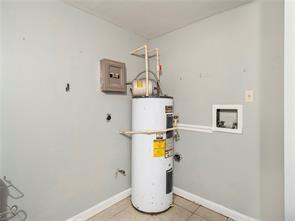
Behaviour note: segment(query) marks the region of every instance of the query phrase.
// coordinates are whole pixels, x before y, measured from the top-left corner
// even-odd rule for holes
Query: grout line
[[[193,213],[185,220],[188,221],[194,214]]]
[[[212,220],[208,220],[208,219],[201,216],[197,214],[194,214],[194,213],[185,221],[189,221],[187,220],[194,215],[195,215],[201,218],[206,221],[210,221]],[[226,219],[225,221],[227,221]]]
[[[224,215],[214,211],[206,207],[201,205],[202,204],[198,204],[192,201],[188,200],[185,198],[176,194],[173,194],[183,199],[192,203],[196,205],[198,205],[198,206],[193,212],[187,209],[180,205],[174,203],[174,205],[176,205],[192,213],[192,215],[188,217],[192,217],[191,216],[195,214],[196,215],[202,218],[207,221],[211,221],[209,220],[208,220],[204,217],[203,217],[200,215],[195,212],[197,212],[199,208],[203,207],[212,211],[217,214],[224,216],[226,219],[223,221],[228,221],[229,219],[229,217],[225,216]]]
[[[123,210],[120,210],[116,213],[112,215],[112,216],[107,219],[109,219],[113,218],[121,213],[126,210],[127,210],[130,205],[126,206],[128,207],[121,209]]]
[[[175,205],[182,208],[183,209],[193,214],[193,212],[182,206],[174,203],[174,205]]]
[[[173,204],[178,206],[193,214],[194,214],[194,213],[200,206],[200,205],[193,202],[182,197],[177,195],[179,197],[194,204],[199,206],[193,211],[191,211],[187,209],[181,205],[179,205],[175,203],[174,202],[174,198],[173,200]]]
[[[197,210],[202,206],[200,204],[196,204],[199,206],[193,211],[193,214],[196,214]]]
[[[224,216],[226,219],[222,220],[224,221],[228,221],[229,217],[225,216],[210,209],[208,210],[210,210],[217,214]],[[210,220],[209,220],[201,215],[199,214],[193,213],[196,215],[202,218],[207,221],[212,221]],[[209,208],[202,206],[201,204],[198,208],[198,209],[196,209],[195,213],[201,206],[206,209],[207,209]]]
[[[115,214],[117,215],[122,212],[128,209],[130,206],[133,207],[132,204],[131,199],[130,199],[125,203],[127,204],[126,207],[122,208],[118,213]],[[126,198],[121,201],[128,199]],[[113,218],[115,216],[114,214]]]
[[[194,214],[198,215],[203,218],[205,219],[205,218],[198,214],[196,214],[197,210],[201,207],[202,207],[211,211],[222,216],[226,218],[224,221],[228,221],[229,219],[230,218],[226,216],[213,210],[201,205],[199,205],[199,206],[194,212]]]

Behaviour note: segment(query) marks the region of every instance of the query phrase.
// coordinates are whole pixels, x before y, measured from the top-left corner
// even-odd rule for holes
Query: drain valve
[[[108,113],[106,117],[106,121],[109,122],[111,121],[112,117],[110,113]]]
[[[173,157],[176,162],[180,162],[182,158],[182,157],[179,153],[175,153],[174,157]]]

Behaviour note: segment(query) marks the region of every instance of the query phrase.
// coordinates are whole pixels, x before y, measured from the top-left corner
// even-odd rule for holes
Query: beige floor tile
[[[87,220],[90,221],[103,221],[107,220],[111,218],[122,211],[130,206],[131,202],[131,198],[129,197],[125,199],[124,199],[121,201],[110,207]]]
[[[177,205],[175,205],[172,207],[167,211],[163,213],[157,215],[149,216],[151,217],[147,220],[149,221],[186,221],[192,214],[192,213],[185,209]]]
[[[184,208],[190,211],[190,212],[194,212],[199,206],[199,205],[185,199],[176,195],[174,195],[174,204],[175,204]]]
[[[148,219],[147,221],[162,221],[162,220],[159,216],[155,215],[151,215]]]
[[[109,221],[146,221],[149,217],[150,219],[150,215],[142,213],[138,211],[131,205],[128,206],[128,207],[108,220]]]
[[[196,214],[208,220],[209,221],[226,221],[227,219],[226,217],[213,211],[206,208],[202,206],[200,206],[195,213]]]
[[[236,221],[230,218],[228,218],[227,221]]]
[[[208,221],[203,218],[195,214],[194,214],[186,221]]]
[[[175,205],[165,212],[157,215],[151,215],[142,213],[133,208],[129,197],[121,201],[91,218],[87,221],[235,221],[225,217],[211,210],[188,201],[181,197],[175,196],[174,201]],[[193,214],[193,210],[195,213]]]

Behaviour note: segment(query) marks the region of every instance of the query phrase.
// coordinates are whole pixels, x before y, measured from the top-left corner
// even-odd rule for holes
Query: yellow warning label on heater
[[[157,139],[153,141],[153,156],[156,157],[165,157],[166,145],[166,140],[164,139]]]
[[[138,88],[142,88],[143,86],[143,81],[142,80],[138,80],[137,82],[137,86]]]

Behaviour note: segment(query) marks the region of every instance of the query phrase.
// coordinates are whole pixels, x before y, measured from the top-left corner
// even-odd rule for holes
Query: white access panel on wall
[[[243,112],[242,105],[213,105],[212,116],[212,124],[213,131],[217,131],[231,133],[242,133],[243,123]]]

